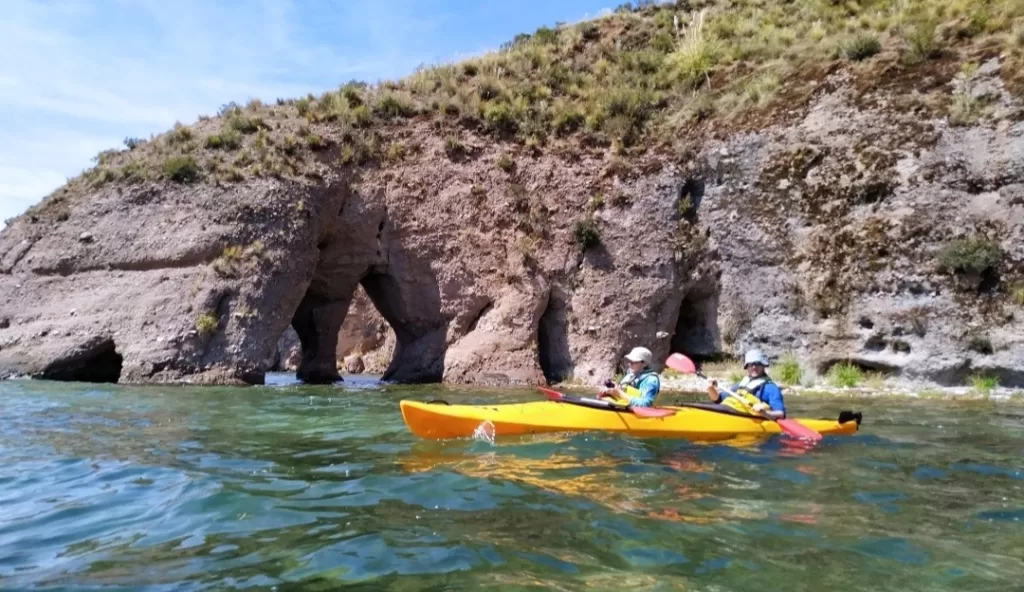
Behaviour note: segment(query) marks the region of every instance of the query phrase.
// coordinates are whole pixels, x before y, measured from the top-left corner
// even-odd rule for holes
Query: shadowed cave
[[[550,384],[562,381],[570,377],[573,370],[573,361],[569,350],[568,337],[566,296],[559,288],[552,288],[546,307],[539,321],[538,330],[538,351],[539,363],[545,378]]]
[[[448,320],[441,313],[440,289],[429,262],[391,243],[385,259],[382,255],[386,223],[382,222],[374,228],[377,240],[360,237],[358,232],[344,235],[344,240],[326,240],[320,247],[320,254],[314,276],[292,318],[291,324],[299,337],[302,353],[295,377],[310,384],[326,384],[342,380],[337,367],[337,349],[339,334],[358,286],[362,287],[373,305],[395,333],[396,345],[392,359],[381,379],[389,382],[412,383],[440,382],[443,376]]]
[[[699,362],[713,358],[720,353],[720,335],[718,325],[719,290],[716,282],[709,277],[697,283],[683,298],[670,347],[672,352],[680,352]]]
[[[46,380],[97,383],[115,383],[119,381],[122,369],[123,357],[117,351],[114,339],[104,338],[85,344],[72,354],[54,361],[45,368],[39,377]]]

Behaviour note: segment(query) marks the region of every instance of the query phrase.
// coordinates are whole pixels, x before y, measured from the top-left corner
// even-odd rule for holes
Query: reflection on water
[[[1007,404],[793,398],[801,416],[829,416],[855,405],[866,414],[860,435],[831,437],[813,448],[784,438],[711,444],[636,439],[605,434],[556,434],[496,440],[422,441],[407,433],[397,407],[399,399],[443,397],[453,402],[512,402],[536,398],[530,390],[490,391],[476,388],[384,387],[365,379],[331,387],[304,387],[285,377],[272,377],[267,387],[249,389],[129,387],[16,382],[0,383],[0,589],[103,587],[107,589],[332,589],[342,582],[358,589],[475,589],[487,585],[505,589],[600,590],[1004,590],[1019,586],[1024,554],[1024,410]]]

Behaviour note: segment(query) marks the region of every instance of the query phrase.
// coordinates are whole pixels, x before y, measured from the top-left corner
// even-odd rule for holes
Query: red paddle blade
[[[631,407],[630,409],[635,416],[646,418],[655,418],[666,417],[674,415],[676,411],[671,409],[659,408],[637,407]]]
[[[801,424],[795,420],[787,419],[780,419],[776,421],[784,432],[793,436],[819,442],[823,437],[820,433]]]
[[[536,387],[546,395],[548,399],[553,400],[562,400],[565,396],[560,392],[542,387]]]
[[[665,362],[666,366],[684,374],[692,374],[696,372],[696,367],[693,361],[681,353],[674,353],[669,356]]]

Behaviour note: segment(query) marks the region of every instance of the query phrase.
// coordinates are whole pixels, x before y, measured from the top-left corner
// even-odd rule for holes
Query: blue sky
[[[354,78],[370,82],[403,77],[420,65],[451,61],[493,50],[517,34],[561,21],[574,22],[595,16],[614,7],[618,0],[521,0],[490,3],[465,0],[53,0],[4,0],[0,29],[0,131],[0,222],[20,213],[66,181],[92,165],[91,158],[103,149],[120,147],[124,137],[144,137],[164,131],[178,121],[191,124],[200,114],[214,114],[223,103],[258,98],[265,101],[322,92]]]

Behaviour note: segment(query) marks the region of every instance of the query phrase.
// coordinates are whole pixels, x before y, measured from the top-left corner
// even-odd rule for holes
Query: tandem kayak
[[[523,435],[544,433],[594,431],[617,432],[639,437],[677,438],[698,441],[720,441],[747,436],[767,436],[783,432],[777,423],[760,416],[749,415],[726,406],[712,403],[694,403],[658,408],[675,411],[672,415],[664,417],[639,417],[629,410],[588,404],[589,399],[566,397],[566,401],[540,401],[511,404],[481,405],[452,405],[443,401],[421,402],[409,400],[399,401],[404,422],[415,435],[427,439],[445,439],[469,437],[483,424],[488,424],[487,431],[497,436]],[[862,417],[859,412],[842,411],[836,419],[792,418],[824,435],[849,435],[858,432]]]

